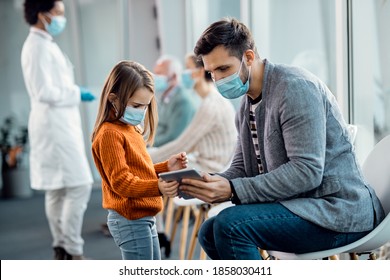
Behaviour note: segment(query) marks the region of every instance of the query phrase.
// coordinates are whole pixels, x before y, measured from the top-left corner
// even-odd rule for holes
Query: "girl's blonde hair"
[[[93,141],[98,131],[104,122],[113,122],[119,120],[124,114],[128,101],[137,89],[146,88],[154,94],[154,86],[154,82],[152,73],[139,63],[131,61],[120,61],[111,71],[106,80],[102,92],[97,117],[91,139]],[[153,96],[150,103],[148,106],[144,122],[144,128],[142,134],[145,137],[147,144],[152,145],[154,140],[155,132],[158,120],[156,99],[154,95]],[[119,101],[118,112],[116,115],[112,115],[113,106],[109,99],[109,93],[114,93],[117,97]]]

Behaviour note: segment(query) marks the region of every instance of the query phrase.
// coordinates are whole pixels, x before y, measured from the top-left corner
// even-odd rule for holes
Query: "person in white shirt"
[[[53,240],[52,244],[55,254],[54,259],[82,259],[84,241],[81,235],[82,224],[84,215],[90,196],[93,180],[89,164],[87,160],[84,144],[79,107],[80,101],[91,101],[95,98],[93,94],[87,90],[76,85],[74,79],[73,66],[53,40],[53,36],[59,35],[64,29],[66,24],[65,9],[63,2],[59,0],[25,0],[24,5],[24,14],[26,22],[30,25],[30,32],[23,46],[21,57],[21,62],[25,84],[30,98],[31,108],[28,127],[30,146],[30,170],[31,188],[45,191],[45,209]]]

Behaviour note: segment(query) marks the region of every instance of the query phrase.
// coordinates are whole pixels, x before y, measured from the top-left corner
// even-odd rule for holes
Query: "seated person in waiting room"
[[[187,128],[181,133],[179,137],[157,148],[152,148],[148,150],[154,162],[158,162],[168,154],[178,150],[187,152],[190,167],[209,172],[215,172],[224,168],[230,162],[236,140],[236,133],[234,125],[234,120],[235,112],[231,103],[227,100],[220,96],[212,82],[211,75],[205,72],[201,61],[197,61],[194,54],[190,54],[186,56],[186,69],[182,75],[182,81],[183,87],[189,89],[199,96],[201,100],[198,110]],[[165,247],[165,254],[168,258],[170,254],[170,243],[167,236],[163,233],[164,229],[164,225],[161,212],[157,217],[157,223],[160,241],[160,246]]]
[[[194,94],[198,94],[201,99],[200,105],[194,117],[189,125],[177,139],[150,151],[149,152],[154,162],[159,162],[176,151],[186,151],[189,161],[189,167],[196,168],[208,172],[217,172],[224,168],[229,162],[234,151],[234,147],[236,142],[236,132],[234,124],[235,111],[230,101],[222,97],[216,89],[209,73],[205,72],[201,61],[197,61],[195,55],[191,54],[186,56],[186,70],[183,72],[182,79],[183,86],[189,89],[194,89]]]
[[[349,244],[366,235],[384,219],[384,211],[373,189],[366,184],[358,164],[347,128],[334,96],[322,81],[313,75],[300,68],[277,64],[260,58],[249,30],[245,25],[234,19],[223,19],[208,26],[197,42],[194,51],[203,61],[205,70],[211,73],[219,91],[226,99],[246,95],[236,116],[236,125],[238,133],[238,141],[231,166],[224,172],[214,176],[204,173],[205,182],[189,179],[182,179],[181,191],[210,203],[231,200],[236,206],[225,209],[216,216],[205,221],[200,230],[198,240],[211,259],[261,259],[258,249],[300,253],[329,249]]]
[[[158,147],[175,139],[181,134],[191,121],[197,109],[197,103],[187,91],[180,85],[181,79],[182,66],[179,60],[175,56],[164,55],[157,60],[154,69],[154,77],[156,96],[158,107],[158,116],[159,120],[155,139],[154,143],[154,147]]]

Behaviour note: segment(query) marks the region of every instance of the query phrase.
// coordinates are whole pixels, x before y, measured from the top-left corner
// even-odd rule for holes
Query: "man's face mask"
[[[249,88],[249,82],[251,69],[249,69],[249,72],[247,80],[245,84],[244,85],[240,77],[240,73],[244,59],[244,57],[243,56],[240,66],[239,70],[235,73],[229,76],[219,80],[215,82],[215,84],[218,90],[222,96],[228,99],[234,99],[242,96],[247,93],[247,92]]]
[[[167,90],[169,86],[168,77],[163,75],[158,75],[156,74],[154,75],[155,91],[157,95],[161,95],[163,93]]]

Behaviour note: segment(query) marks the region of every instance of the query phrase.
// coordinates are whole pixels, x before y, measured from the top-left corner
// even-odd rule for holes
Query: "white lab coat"
[[[49,34],[41,30],[31,27],[30,32],[23,46],[21,57],[22,70],[27,90],[30,97],[31,109],[28,126],[30,146],[30,168],[31,188],[39,190],[51,190],[66,187],[72,187],[89,184],[93,181],[85,150],[79,108],[80,100],[80,90],[74,81],[73,66],[57,45]]]

